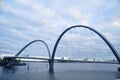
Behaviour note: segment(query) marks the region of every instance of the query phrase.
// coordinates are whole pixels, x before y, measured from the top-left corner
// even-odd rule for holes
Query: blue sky
[[[0,46],[0,50],[1,54],[4,53],[10,53],[8,52],[15,54],[19,50],[26,44],[31,41],[37,39],[41,39],[45,41],[46,41],[50,48],[51,52],[55,43],[55,42],[62,31],[71,26],[79,24],[82,25],[86,25],[91,27],[97,30],[103,34],[106,38],[110,40],[110,41],[115,47],[118,51],[120,54],[120,49],[119,51],[120,45],[120,19],[120,1],[118,0],[70,0],[0,0]],[[95,45],[98,44],[97,42]]]

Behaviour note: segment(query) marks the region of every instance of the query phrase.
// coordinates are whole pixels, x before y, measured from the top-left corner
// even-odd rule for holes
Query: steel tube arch
[[[113,53],[117,60],[120,65],[120,57],[118,53],[111,43],[99,32],[96,30],[90,27],[82,25],[76,25],[71,27],[70,27],[66,29],[66,30],[62,32],[60,36],[58,38],[55,44],[52,55],[51,62],[51,70],[49,71],[53,72],[54,63],[54,59],[57,47],[59,43],[59,42],[64,34],[68,31],[72,29],[73,28],[80,27],[88,29],[94,32],[105,41],[105,42],[109,47]]]
[[[38,42],[42,42],[46,47],[48,52],[49,58],[50,60],[51,58],[51,56],[49,48],[47,44],[45,44],[47,43],[42,40],[35,40],[33,41],[32,41],[23,47],[15,56],[16,57],[20,55],[20,53],[24,51],[27,47],[33,43]]]

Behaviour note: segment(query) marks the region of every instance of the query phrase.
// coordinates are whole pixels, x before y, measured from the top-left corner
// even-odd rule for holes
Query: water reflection
[[[52,73],[48,72],[47,76],[48,74],[48,80],[57,80],[55,74],[56,73]]]
[[[115,74],[117,79],[120,79],[120,73],[119,71],[117,75],[117,73]]]
[[[29,63],[27,63],[27,72],[29,72]]]
[[[15,67],[8,68],[6,67],[2,67],[2,72],[3,74],[7,74],[10,73],[15,74],[16,71],[17,73],[17,68]]]

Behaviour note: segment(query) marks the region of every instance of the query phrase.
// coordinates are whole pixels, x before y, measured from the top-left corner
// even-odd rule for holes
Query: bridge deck
[[[74,62],[87,63],[100,63],[113,64],[120,64],[116,61],[114,62],[106,61],[90,61],[78,60],[66,60],[58,59],[54,59],[54,62]],[[45,60],[49,61],[50,59],[49,58],[45,58],[33,57],[4,57],[6,58],[10,58],[23,59],[33,59],[37,60],[35,59],[40,60]]]

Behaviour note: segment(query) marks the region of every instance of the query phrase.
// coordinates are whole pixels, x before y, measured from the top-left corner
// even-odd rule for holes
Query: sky
[[[7,53],[15,54],[25,45],[29,42],[33,40],[39,39],[43,40],[47,43],[50,48],[51,54],[53,49],[55,42],[61,33],[66,29],[71,26],[76,25],[84,25],[89,26],[95,29],[104,35],[114,46],[119,53],[120,53],[120,27],[120,1],[118,0],[0,0],[0,54]],[[95,45],[98,44],[97,42]]]

